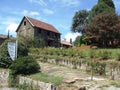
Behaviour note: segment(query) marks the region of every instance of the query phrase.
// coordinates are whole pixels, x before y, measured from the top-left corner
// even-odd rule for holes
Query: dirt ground
[[[41,71],[49,75],[62,76],[64,78],[62,86],[65,87],[60,90],[77,90],[82,87],[86,87],[86,90],[120,90],[120,88],[115,87],[111,85],[110,84],[109,80],[106,78],[105,78],[98,76],[94,76],[92,82],[91,79],[91,75],[90,75],[85,72],[81,70],[73,69],[63,66],[53,64],[47,63],[41,63],[40,61]],[[69,89],[65,89],[67,88],[69,87]]]

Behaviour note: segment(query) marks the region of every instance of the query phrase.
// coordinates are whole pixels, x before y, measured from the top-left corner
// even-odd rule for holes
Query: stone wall
[[[91,66],[84,62],[79,63],[81,64],[77,63],[74,63],[70,61],[64,60],[57,61],[54,59],[47,59],[46,61],[50,63],[62,65],[72,68],[74,68],[84,70],[91,70]],[[119,80],[118,79],[120,80],[120,67],[118,66],[119,67],[114,67],[114,68],[108,65],[106,65],[105,68],[105,72],[106,76],[107,76],[111,79]]]
[[[49,83],[47,83],[39,81],[33,80],[29,78],[21,76],[19,78],[19,84],[23,84],[27,83],[25,84],[31,85],[36,88],[38,89],[36,90],[56,90],[56,88],[53,84]],[[0,86],[5,87],[9,86],[8,85],[8,82],[9,70],[4,69],[0,69]]]
[[[5,86],[8,85],[8,81],[9,71],[10,70],[0,69],[0,84],[1,86]]]
[[[32,85],[34,87],[32,88],[37,88],[37,90],[56,90],[56,88],[53,84],[49,83],[47,83],[43,82],[30,79],[31,78],[24,77],[20,76],[22,77],[19,77],[19,84],[23,84]]]

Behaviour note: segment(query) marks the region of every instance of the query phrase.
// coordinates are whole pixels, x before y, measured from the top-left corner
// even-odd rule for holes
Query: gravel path
[[[64,66],[57,65],[46,63],[40,63],[42,62],[39,63],[41,67],[41,71],[48,74],[48,75],[52,75],[61,76],[65,79],[82,79],[87,80],[91,79],[91,76],[87,74],[85,74],[87,73],[81,70],[72,69]],[[104,78],[96,77],[92,78],[95,80],[104,80]]]
[[[84,86],[91,87],[91,86],[96,85],[95,88],[96,87],[97,89],[98,85],[97,86],[96,83],[96,81],[102,81],[106,79],[100,77],[96,77],[92,78],[95,80],[93,81],[89,80],[91,79],[91,75],[89,75],[85,72],[81,70],[73,69],[63,66],[51,64],[49,63],[40,63],[42,62],[39,63],[41,67],[41,71],[49,75],[61,76],[65,79],[62,81],[66,81],[67,83],[67,79],[69,83],[69,81],[74,82],[73,84],[74,86],[79,88],[80,87]],[[91,88],[90,90],[92,90]]]
[[[89,80],[91,79],[91,75],[90,75],[85,72],[81,70],[73,69],[63,66],[53,64],[47,63],[40,63],[42,62],[39,63],[41,67],[41,71],[49,75],[61,76],[65,79],[63,80],[71,80],[71,81],[75,80],[75,83],[72,83],[72,85],[78,88],[86,86],[84,87],[87,87],[87,90],[120,90],[120,88],[117,88],[113,86],[108,85],[110,84],[108,80],[104,78],[96,76],[98,77],[93,77],[93,81]],[[77,90],[79,89],[74,89]],[[72,90],[74,90],[73,88]]]

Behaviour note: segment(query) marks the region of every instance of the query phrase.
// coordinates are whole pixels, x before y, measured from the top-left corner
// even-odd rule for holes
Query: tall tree
[[[86,29],[87,27],[87,31],[86,33],[88,40],[91,40],[91,43],[96,43],[104,47],[114,46],[115,44],[115,42],[120,42],[120,17],[119,17],[114,13],[112,14],[107,14],[99,15],[94,18],[92,23],[88,25],[87,25]]]
[[[89,22],[91,23],[93,18],[97,15],[99,15],[109,13],[115,13],[115,8],[114,4],[112,0],[98,0],[97,6],[96,4],[91,10],[89,16]]]
[[[99,2],[97,3],[104,2],[106,4],[110,7],[114,9],[115,11],[115,6],[112,0],[99,0]]]
[[[72,32],[83,32],[84,28],[84,27],[86,24],[86,20],[89,14],[89,12],[85,10],[81,10],[81,11],[76,12],[72,20],[72,24],[71,29]]]

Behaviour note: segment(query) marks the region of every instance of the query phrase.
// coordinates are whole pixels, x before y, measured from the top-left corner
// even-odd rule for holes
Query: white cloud
[[[38,16],[39,14],[39,12],[33,11],[23,10],[22,13],[25,17],[27,15],[34,16]]]
[[[47,4],[43,1],[45,0],[28,0],[32,3],[36,3],[42,6],[47,6]]]
[[[72,6],[76,5],[74,6],[79,5],[80,1],[81,0],[61,0],[62,2],[65,6],[69,6],[74,5]]]
[[[39,12],[32,11],[31,10],[30,15],[35,16],[35,15],[39,15]]]
[[[46,14],[54,14],[54,11],[53,11],[49,9],[43,9],[43,12]]]
[[[16,21],[19,20],[13,17],[7,17],[1,20],[1,24],[6,25],[8,25],[14,22],[18,22]]]
[[[65,25],[59,24],[58,27],[64,29],[65,30],[69,30],[70,29],[69,25]]]
[[[51,2],[55,2],[55,4],[58,3],[60,3],[62,7],[74,6],[78,6],[80,4],[80,0],[48,0]]]
[[[6,34],[8,31],[9,30],[10,35],[16,35],[16,32],[15,32],[18,26],[18,24],[14,23],[12,23],[8,25],[6,29]]]
[[[28,13],[28,11],[27,10],[23,10],[22,14],[25,15],[29,14]]]
[[[67,33],[65,36],[66,41],[70,41],[71,38],[73,42],[74,40],[75,42],[76,37],[81,35],[79,34],[81,33]]]

